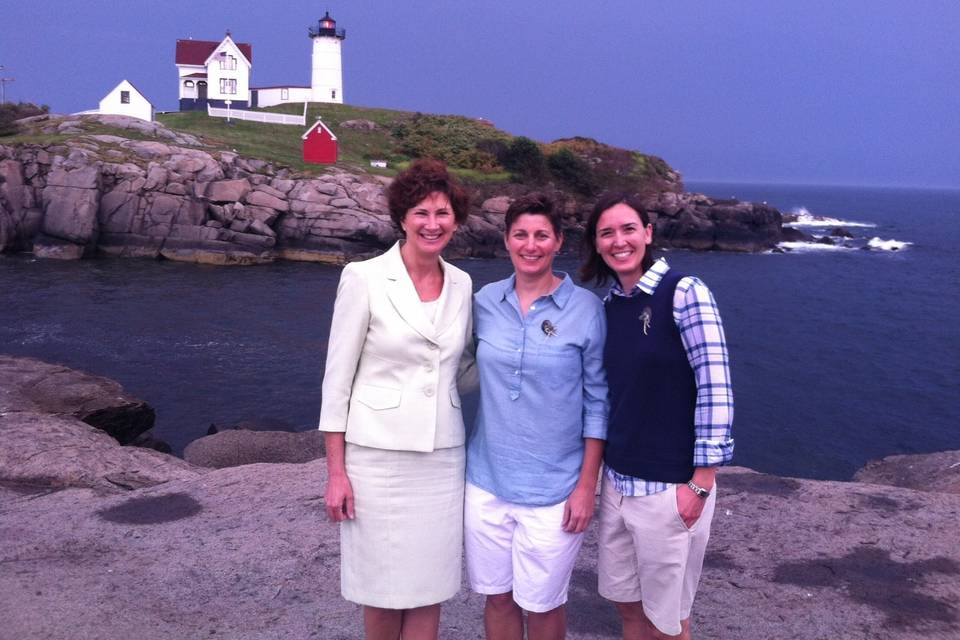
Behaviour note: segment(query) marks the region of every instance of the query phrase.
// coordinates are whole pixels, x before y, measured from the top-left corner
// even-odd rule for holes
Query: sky
[[[177,38],[220,40],[229,28],[235,40],[253,44],[253,86],[310,84],[310,44],[306,31],[328,10],[347,33],[343,46],[344,96],[348,104],[489,118],[500,129],[543,142],[577,135],[660,156],[690,181],[932,187],[960,187],[960,3],[953,0],[794,0],[621,0],[494,0],[328,1],[92,0],[2,0],[0,7],[0,75],[14,80],[5,84],[6,100],[44,103],[60,114],[92,108],[123,78],[132,81],[160,111],[177,109],[177,83],[173,52]]]

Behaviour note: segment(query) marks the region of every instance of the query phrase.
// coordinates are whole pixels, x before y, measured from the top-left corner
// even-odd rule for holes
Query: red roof
[[[337,141],[337,136],[322,122],[323,121],[319,119],[300,137],[304,140],[306,140],[310,134],[319,128],[325,131],[329,135],[332,140]]]
[[[207,73],[197,72],[196,73],[192,73],[181,77],[188,78],[207,78]]]
[[[222,41],[214,41],[186,40],[178,39],[176,43],[175,64],[194,65],[204,65],[205,61],[214,51]],[[252,45],[245,43],[236,43],[242,54],[252,63]]]

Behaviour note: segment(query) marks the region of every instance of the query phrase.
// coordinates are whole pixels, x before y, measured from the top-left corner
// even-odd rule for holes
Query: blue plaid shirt
[[[723,329],[716,303],[710,291],[702,281],[694,277],[684,277],[677,283],[673,303],[673,315],[697,384],[695,422],[694,467],[720,466],[731,462],[735,442],[732,437],[733,399],[729,368],[729,358]],[[617,491],[623,496],[641,496],[650,495],[669,489],[670,483],[656,482],[617,473],[607,465],[604,470]],[[645,273],[630,292],[624,292],[618,282],[612,286],[604,302],[613,296],[632,297],[642,291],[651,296],[670,267],[662,257]]]

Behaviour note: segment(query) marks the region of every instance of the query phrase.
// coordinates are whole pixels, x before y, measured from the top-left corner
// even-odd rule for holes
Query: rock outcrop
[[[222,468],[259,463],[305,463],[325,456],[323,434],[315,429],[304,432],[264,431],[254,431],[243,429],[223,431],[197,439],[188,444],[184,451],[184,459],[191,464],[203,467]]]
[[[130,257],[148,257],[216,264],[260,264],[280,259],[341,263],[379,253],[399,237],[389,218],[380,177],[332,168],[319,177],[305,177],[267,162],[204,146],[195,137],[169,130],[162,125],[119,116],[44,116],[19,121],[23,127],[42,133],[71,134],[70,143],[0,145],[0,251],[30,250],[44,258],[75,259],[97,254]],[[772,248],[781,239],[780,213],[766,205],[714,200],[701,195],[665,192],[650,198],[658,239],[666,247],[752,251]],[[502,253],[503,195],[480,196],[478,211],[471,215],[449,248],[450,257],[490,257]],[[567,231],[575,236],[582,227],[589,203],[568,196],[562,197]],[[137,132],[137,138],[86,131],[96,125]]]
[[[121,446],[105,434],[63,412],[49,413],[0,375],[0,567],[2,637],[62,640],[87,637],[156,639],[214,637],[243,638],[363,638],[359,609],[339,597],[338,529],[324,518],[325,459],[299,464],[253,464],[221,469],[202,469],[163,454]],[[960,555],[955,544],[960,495],[852,482],[831,482],[783,478],[734,467],[720,471],[718,504],[693,619],[695,637],[765,640],[773,638],[918,639],[960,636]],[[574,571],[568,607],[571,640],[613,640],[620,636],[615,608],[596,594],[597,529],[591,525]],[[441,638],[482,638],[482,598],[465,588],[442,608]],[[56,408],[75,405],[70,391],[61,400],[46,392],[46,405]],[[46,371],[36,361],[20,360],[20,370]]]
[[[121,444],[130,444],[154,426],[155,412],[146,402],[126,393],[119,384],[112,380],[30,358],[19,358],[0,355],[0,414],[15,412],[28,412],[73,418],[101,430]]]
[[[926,454],[894,455],[871,461],[854,475],[854,479],[859,482],[905,487],[922,491],[941,492],[960,494],[960,450]]]

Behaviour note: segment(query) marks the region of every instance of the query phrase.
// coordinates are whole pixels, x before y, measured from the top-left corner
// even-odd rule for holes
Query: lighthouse
[[[311,96],[313,102],[338,103],[343,103],[343,88],[341,54],[341,44],[345,37],[345,30],[337,29],[335,20],[326,11],[324,17],[320,19],[316,28],[310,27],[308,33],[313,43],[312,60]]]

